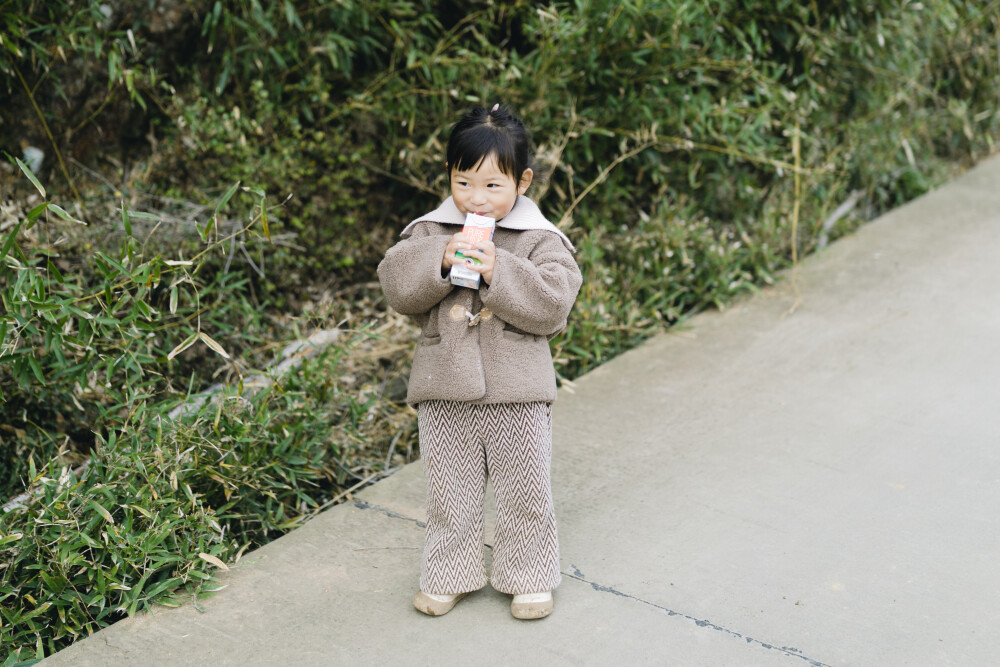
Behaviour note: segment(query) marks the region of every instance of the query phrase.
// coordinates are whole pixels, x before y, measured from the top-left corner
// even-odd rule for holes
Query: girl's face
[[[518,183],[511,176],[502,172],[499,168],[494,154],[489,154],[472,170],[464,171],[452,170],[450,176],[452,197],[461,214],[475,213],[499,220],[511,211],[518,195],[524,194],[531,182],[533,173],[531,169],[526,169]]]

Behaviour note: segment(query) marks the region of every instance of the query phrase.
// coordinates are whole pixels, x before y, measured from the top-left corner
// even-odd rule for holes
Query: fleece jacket
[[[422,332],[413,358],[406,402],[414,406],[425,400],[446,400],[481,403],[553,402],[556,398],[556,382],[548,340],[562,330],[583,281],[569,239],[545,218],[531,199],[520,195],[510,213],[498,221],[493,240],[497,250],[492,282],[473,289],[453,285],[441,265],[449,239],[462,228],[464,217],[449,197],[437,210],[413,221],[402,231],[402,240],[388,250],[377,271],[388,305],[398,312],[415,318]]]

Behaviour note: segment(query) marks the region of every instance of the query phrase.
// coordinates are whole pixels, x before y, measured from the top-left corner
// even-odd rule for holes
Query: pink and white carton
[[[495,219],[473,213],[468,213],[462,231],[470,240],[474,244],[484,240],[492,240],[495,228]],[[481,274],[462,265],[453,265],[450,274],[452,284],[478,290],[480,284]],[[478,252],[471,252],[467,255],[458,250],[455,257],[462,258],[475,265],[480,265],[483,263],[477,258]]]

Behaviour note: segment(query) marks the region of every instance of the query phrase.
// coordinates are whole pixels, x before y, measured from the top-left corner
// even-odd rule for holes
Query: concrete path
[[[251,555],[220,579],[228,588],[194,606],[159,610],[117,624],[47,660],[44,665],[535,665],[991,665],[1000,663],[1000,159],[994,158],[941,189],[893,212],[806,261],[778,285],[721,313],[709,312],[590,373],[556,403],[554,479],[564,574],[553,617],[537,622],[516,622],[508,613],[509,598],[485,588],[439,619],[412,610],[423,531],[422,471],[416,463]]]

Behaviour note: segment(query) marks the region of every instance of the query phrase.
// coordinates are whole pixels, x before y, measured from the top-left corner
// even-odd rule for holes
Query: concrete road
[[[904,206],[810,258],[773,288],[720,312],[705,313],[583,377],[556,402],[554,479],[564,574],[553,616],[537,622],[517,622],[508,613],[509,598],[486,588],[470,597],[444,618],[425,617],[412,609],[423,532],[422,473],[418,462],[244,559],[220,580],[228,588],[194,606],[140,615],[96,634],[42,663],[47,666],[296,664],[301,665],[994,665],[1000,659],[1000,161],[995,157],[938,191]]]

